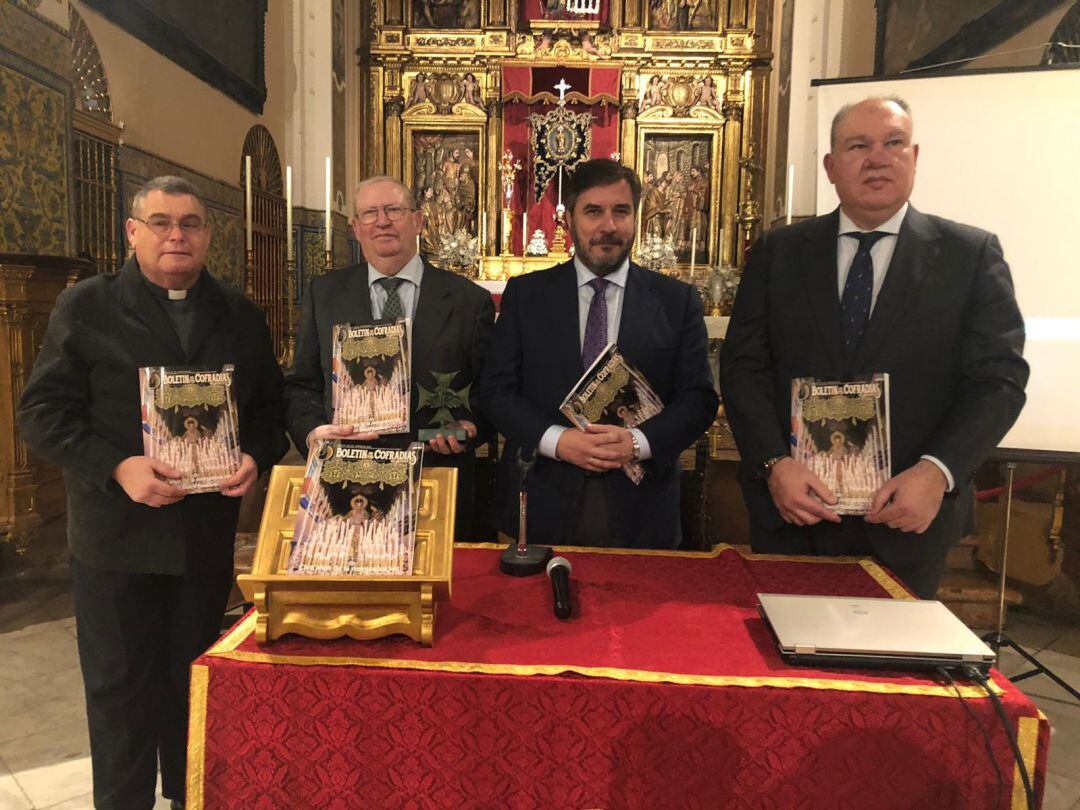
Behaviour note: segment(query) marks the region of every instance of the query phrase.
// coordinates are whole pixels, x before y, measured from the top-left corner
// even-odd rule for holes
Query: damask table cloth
[[[313,641],[290,635],[264,646],[254,641],[255,614],[249,613],[193,666],[188,806],[196,808],[683,808],[1001,808],[1025,806],[1022,785],[998,718],[981,687],[962,680],[955,686],[928,675],[793,667],[784,662],[756,608],[758,592],[909,598],[889,573],[870,560],[745,555],[728,546],[705,553],[562,550],[571,563],[574,618],[555,620],[547,577],[512,578],[498,573],[499,546],[456,546],[452,600],[438,608],[434,647],[424,648],[407,639]],[[1018,689],[995,672],[993,678],[1039,797],[1044,789],[1049,730],[1045,717]]]

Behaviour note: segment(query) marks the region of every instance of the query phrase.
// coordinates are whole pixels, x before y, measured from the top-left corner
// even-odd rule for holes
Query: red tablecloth
[[[564,551],[573,564],[575,619],[560,623],[551,614],[550,584],[545,576],[517,579],[497,573],[498,550],[459,546],[455,551],[453,600],[438,609],[434,647],[424,648],[406,639],[315,641],[289,636],[265,646],[253,641],[254,615],[250,614],[193,666],[188,806],[213,808],[480,807],[777,807],[1023,807],[1023,793],[1007,742],[989,700],[975,684],[952,686],[918,675],[796,668],[785,665],[756,609],[756,592],[773,592],[905,597],[904,589],[872,561],[741,556],[734,548],[699,554]],[[1046,720],[1023,694],[995,673],[1011,725],[1041,797],[1049,732]]]

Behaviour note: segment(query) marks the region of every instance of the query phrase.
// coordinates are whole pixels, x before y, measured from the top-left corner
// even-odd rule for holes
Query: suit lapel
[[[228,313],[228,307],[225,295],[219,284],[204,271],[199,290],[200,302],[195,308],[195,317],[190,338],[188,357],[195,357],[209,336],[214,333],[219,323]]]
[[[804,233],[808,271],[805,279],[807,298],[827,356],[829,367],[839,370],[843,367],[842,338],[840,328],[837,261],[837,236],[839,224],[838,209],[828,215],[822,217],[813,229]]]
[[[859,373],[885,342],[895,336],[897,325],[916,300],[918,291],[929,267],[934,261],[939,251],[936,231],[929,218],[910,207],[900,229],[895,250],[868,324],[853,358],[852,372]]]
[[[415,376],[416,369],[425,367],[425,362],[453,311],[452,293],[443,273],[425,262],[412,330],[412,362]]]
[[[579,322],[579,298],[576,272],[572,260],[554,268],[551,277],[551,282],[547,289],[542,311],[550,340],[551,356],[557,375],[557,390],[565,392],[579,379],[584,371],[581,360],[582,349]]]
[[[160,302],[156,298],[144,281],[136,259],[131,257],[121,271],[121,297],[122,305],[129,315],[141,323],[159,340],[167,347],[171,355],[180,362],[184,355],[176,330]]]
[[[643,351],[651,345],[650,336],[652,324],[663,314],[654,294],[648,271],[631,263],[629,270],[624,295],[617,342],[622,354],[638,364]]]

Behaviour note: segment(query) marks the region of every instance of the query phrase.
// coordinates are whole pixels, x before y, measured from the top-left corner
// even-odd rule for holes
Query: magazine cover
[[[663,403],[651,388],[644,376],[629,364],[621,354],[615,343],[610,343],[601,353],[565,398],[559,409],[574,425],[583,430],[592,423],[611,424],[634,428],[663,409]],[[640,463],[631,461],[623,465],[623,471],[636,484],[640,484],[645,473]]]
[[[241,461],[236,404],[233,389],[233,366],[227,365],[219,371],[150,367],[139,368],[144,454],[172,465],[182,472],[182,478],[168,481],[188,493],[219,491],[221,482],[238,471]]]
[[[372,447],[346,440],[321,440],[312,448],[305,475],[287,572],[296,574],[406,576],[412,573],[423,449],[423,445],[415,442],[405,449]]]
[[[333,425],[352,425],[356,431],[371,431],[383,434],[408,432],[410,411],[409,320],[405,319],[391,324],[356,325],[352,324],[336,324],[333,328],[332,377]]]
[[[834,511],[840,514],[860,515],[868,513],[874,494],[891,478],[891,458],[889,408],[889,374],[875,374],[869,380],[850,382],[820,381],[810,378],[797,378],[792,380],[792,420],[791,455],[815,473],[839,499]]]

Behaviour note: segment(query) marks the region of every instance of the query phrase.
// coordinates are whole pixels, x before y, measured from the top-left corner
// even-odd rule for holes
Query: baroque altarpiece
[[[558,252],[557,215],[562,182],[579,160],[611,156],[636,169],[644,182],[638,233],[668,241],[676,257],[668,269],[687,276],[691,267],[737,266],[761,222],[767,87],[771,57],[771,0],[374,0],[360,52],[362,75],[361,175],[392,174],[413,187],[427,220],[420,250],[432,256],[449,237],[462,233],[479,240],[483,276],[499,279],[532,268],[521,258],[530,240]],[[553,264],[546,256],[536,266]]]

